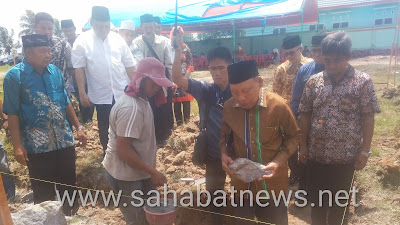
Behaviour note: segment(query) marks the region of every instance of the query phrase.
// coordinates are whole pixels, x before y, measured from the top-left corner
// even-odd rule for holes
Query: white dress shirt
[[[90,30],[80,35],[75,41],[72,52],[72,62],[74,68],[80,68],[84,67],[88,86],[88,95],[92,103],[97,104],[112,104],[113,96],[116,102],[124,92],[125,87],[129,84],[130,80],[126,72],[125,68],[136,67],[137,63],[124,39],[118,34],[111,31],[104,41],[95,35],[94,31]]]

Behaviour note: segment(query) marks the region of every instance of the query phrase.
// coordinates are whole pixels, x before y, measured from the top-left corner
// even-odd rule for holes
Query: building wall
[[[325,10],[320,10],[319,15],[319,23],[290,26],[276,27],[271,27],[246,29],[246,37],[242,38],[237,38],[236,43],[240,43],[248,55],[264,53],[266,48],[271,53],[273,48],[280,48],[283,38],[288,35],[295,34],[300,34],[303,28],[302,40],[304,46],[310,46],[312,35],[322,31],[333,32],[341,30],[347,31],[353,41],[353,50],[378,49],[391,49],[395,32],[394,27],[399,16],[400,0],[398,3],[380,4],[366,6],[345,8]],[[202,52],[206,53],[210,49],[219,45],[225,46],[233,50],[233,40],[230,38],[226,39],[214,40],[209,40],[197,42],[189,42],[188,45],[198,56]],[[388,23],[391,19],[391,23],[385,24],[385,19]],[[379,23],[381,19],[382,24]],[[309,29],[316,28],[313,30]]]

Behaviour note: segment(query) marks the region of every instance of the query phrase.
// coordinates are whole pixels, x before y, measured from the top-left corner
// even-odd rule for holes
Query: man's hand
[[[87,143],[87,138],[84,130],[77,130],[77,135],[80,143],[80,147],[81,147],[85,148]]]
[[[161,172],[157,171],[155,171],[151,176],[151,180],[153,184],[153,185],[158,186],[163,186],[166,182],[167,184],[167,179]]]
[[[275,177],[275,175],[280,165],[278,165],[280,164],[274,161],[270,161],[272,162],[268,163],[264,169],[265,171],[269,171],[271,173],[268,175],[264,175],[263,177],[258,179],[259,181],[264,180],[270,179]]]
[[[27,153],[25,148],[23,147],[16,147],[18,148],[14,148],[14,154],[16,161],[25,166],[27,166],[26,160],[27,162],[28,160]]]
[[[361,170],[364,169],[367,163],[368,159],[368,157],[360,153],[359,153],[356,159],[355,165],[355,169],[357,170]]]
[[[183,33],[178,29],[179,32],[178,33],[176,36],[173,36],[173,42],[174,40],[177,45],[176,48],[182,48],[183,44]],[[175,28],[174,26],[173,29],[173,33],[175,29]]]
[[[8,127],[8,121],[4,121],[4,122],[2,126],[7,133]]]
[[[82,106],[87,108],[91,106],[91,102],[87,94],[85,93],[80,92],[79,97],[81,98],[79,99]]]
[[[299,159],[301,163],[306,164],[308,159],[308,146],[302,145],[300,143]]]
[[[171,88],[173,93],[176,93],[178,89],[178,87],[174,82],[174,84]]]
[[[232,158],[227,155],[223,153],[221,155],[222,167],[225,172],[230,176],[234,176],[234,174],[230,169],[228,166],[229,164],[233,163],[233,162]]]

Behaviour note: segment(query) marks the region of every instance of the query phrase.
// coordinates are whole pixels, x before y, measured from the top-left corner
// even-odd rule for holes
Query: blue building
[[[348,32],[353,39],[353,50],[378,49],[391,49],[395,34],[395,28],[399,20],[400,0],[318,0],[319,15],[319,19],[318,23],[276,27],[270,26],[247,29],[245,37],[237,38],[237,42],[239,42],[248,54],[260,54],[268,50],[270,53],[273,48],[280,48],[282,40],[285,36],[298,33],[302,35],[303,45],[309,46],[311,42],[311,38],[314,34],[322,31],[333,32],[341,30]],[[224,39],[222,40],[212,40],[188,43],[192,50],[199,53],[199,49],[205,50],[204,45],[211,49],[214,45],[221,45],[232,48],[232,39]]]

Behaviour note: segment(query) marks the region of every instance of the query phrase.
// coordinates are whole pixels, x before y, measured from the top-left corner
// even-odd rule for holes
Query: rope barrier
[[[25,179],[29,179],[42,182],[65,186],[83,190],[94,191],[104,191],[105,194],[109,194],[111,192],[106,192],[103,190],[99,190],[91,188],[81,187],[74,185],[63,184],[61,183],[34,178],[28,177],[30,176],[20,175],[16,175],[12,173],[0,172],[0,174],[8,175]],[[226,217],[235,219],[239,219],[244,221],[253,222],[259,224],[276,225],[271,223],[261,221],[257,221],[257,220],[240,217],[235,216],[227,214],[219,213],[206,210],[199,209],[191,207],[180,206],[178,205],[179,208],[189,209],[192,210],[207,213]],[[121,197],[132,198],[132,196],[122,195],[121,193]]]

